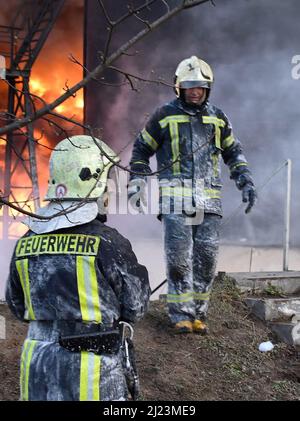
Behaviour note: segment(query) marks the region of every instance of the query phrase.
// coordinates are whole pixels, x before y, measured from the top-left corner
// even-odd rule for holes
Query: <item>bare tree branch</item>
[[[127,78],[130,78],[138,80],[144,82],[148,83],[152,83],[160,85],[164,85],[164,86],[173,88],[175,84],[166,82],[164,80],[160,78],[156,80],[153,80],[140,77],[141,76],[134,75],[126,71],[125,71],[113,66],[109,66],[109,69],[113,70],[122,74]]]
[[[83,79],[72,87],[66,92],[51,103],[43,107],[33,114],[21,119],[17,119],[12,123],[9,124],[4,127],[0,128],[0,136],[13,131],[35,121],[51,111],[86,85],[93,79],[102,74],[104,70],[120,57],[125,52],[143,38],[150,32],[185,9],[199,5],[207,2],[211,0],[185,0],[180,5],[175,7],[167,13],[162,16],[149,25],[149,27],[145,28],[121,46],[118,50],[111,54],[105,62],[100,64],[94,69]]]

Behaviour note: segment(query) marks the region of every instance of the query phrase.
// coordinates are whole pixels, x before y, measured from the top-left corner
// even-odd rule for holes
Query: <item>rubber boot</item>
[[[188,320],[183,320],[185,321],[181,321],[175,324],[174,328],[176,333],[192,333],[193,331],[193,327],[192,322]]]
[[[203,335],[207,334],[208,330],[206,324],[202,321],[197,319],[196,318],[192,324],[192,326],[193,332],[199,334]]]

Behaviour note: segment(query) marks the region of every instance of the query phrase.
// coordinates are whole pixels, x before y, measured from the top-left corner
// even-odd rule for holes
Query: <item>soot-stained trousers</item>
[[[29,321],[28,334],[24,344],[21,359],[21,371],[20,382],[21,400],[126,400],[128,391],[121,363],[122,356],[120,349],[110,354],[104,352],[101,356],[89,351],[72,352],[59,345],[59,336],[78,335],[92,335],[99,332],[111,332],[120,320],[133,323],[143,316],[147,308],[150,292],[147,270],[139,264],[129,242],[115,230],[96,219],[86,224],[38,235],[30,231],[18,241],[12,258],[6,292],[6,299],[11,310],[21,321]]]

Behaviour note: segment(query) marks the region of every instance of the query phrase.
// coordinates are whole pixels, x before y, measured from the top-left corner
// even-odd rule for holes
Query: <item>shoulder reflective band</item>
[[[143,129],[141,133],[142,137],[147,144],[151,147],[151,149],[155,151],[158,147],[158,143],[156,141],[146,130],[147,129]]]
[[[187,115],[180,114],[178,115],[172,115],[168,116],[163,119],[159,121],[159,123],[162,129],[173,123],[179,124],[180,123],[187,123],[190,121],[190,117]]]
[[[225,149],[231,146],[234,142],[234,137],[231,133],[231,135],[224,139],[222,143],[222,148]]]
[[[36,235],[20,239],[18,242],[16,250],[16,257],[21,257],[44,254],[68,254],[91,255],[97,255],[100,241],[100,237],[88,235],[74,234],[48,234],[46,235]]]
[[[38,342],[34,340],[30,340],[26,339],[24,343],[22,352],[21,356],[20,379],[20,397],[22,401],[28,401],[29,397],[29,378],[31,361],[34,349],[37,343]]]
[[[76,273],[77,277],[78,293],[81,311],[82,319],[84,321],[93,321],[98,323],[102,323],[102,316],[100,306],[100,300],[98,287],[97,276],[95,266],[95,257],[91,256],[78,256],[76,259]]]
[[[215,144],[218,149],[222,149],[221,144],[221,132],[220,128],[223,127],[225,127],[225,121],[216,117],[212,116],[202,116],[202,120],[204,124],[213,124],[215,127]]]
[[[88,352],[84,351],[80,353],[81,357],[80,368],[80,392],[79,401],[100,401],[100,384],[101,362],[101,356]]]
[[[184,123],[188,123],[190,120],[189,116],[185,115],[171,115],[173,116],[168,116],[163,119],[159,121],[159,123],[162,129],[167,127],[169,124],[169,131],[171,140],[172,156],[172,161],[174,161],[173,168],[173,175],[180,175],[180,160],[179,139],[179,135],[178,124]]]
[[[30,286],[29,274],[28,267],[28,259],[22,259],[16,261],[16,266],[22,287],[25,300],[25,305],[26,309],[24,317],[27,320],[35,320],[35,317],[31,301]]]

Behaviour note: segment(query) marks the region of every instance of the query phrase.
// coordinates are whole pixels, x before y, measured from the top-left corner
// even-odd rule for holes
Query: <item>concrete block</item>
[[[269,287],[273,287],[277,289],[283,293],[288,295],[293,294],[300,294],[300,271],[288,271],[286,272],[245,272],[227,273],[227,277],[228,276],[233,279],[235,284],[239,289],[243,293],[258,294],[262,294]]]
[[[296,324],[292,323],[284,322],[269,322],[268,325],[271,330],[275,333],[279,340],[280,340],[288,344],[293,346],[297,349],[300,349],[300,322]]]
[[[287,298],[262,298],[248,297],[244,300],[247,305],[251,310],[251,312],[259,318],[264,321],[286,321],[294,323],[300,322],[300,295],[299,297]]]

